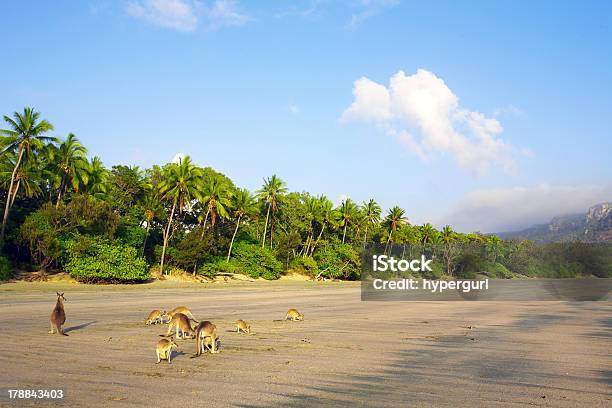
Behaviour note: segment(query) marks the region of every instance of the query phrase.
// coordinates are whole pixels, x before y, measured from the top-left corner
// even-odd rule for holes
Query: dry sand
[[[74,407],[125,406],[239,406],[351,406],[478,407],[517,406],[576,407],[612,406],[611,384],[612,310],[611,302],[514,302],[360,302],[359,285],[342,283],[285,282],[218,285],[190,285],[91,286],[50,283],[0,284],[0,406],[69,406]],[[154,347],[167,326],[144,326],[143,320],[152,308],[170,308],[180,305],[189,305],[197,318],[214,321],[220,332],[223,349],[220,354],[190,358],[195,351],[194,340],[181,340],[172,364],[156,363]],[[63,389],[66,396],[62,402],[8,401],[8,388]],[[54,305],[56,289],[66,290],[67,337],[47,334],[49,315]],[[253,335],[230,333],[233,321],[239,318],[252,322]],[[291,306],[305,313],[305,322],[278,321]]]

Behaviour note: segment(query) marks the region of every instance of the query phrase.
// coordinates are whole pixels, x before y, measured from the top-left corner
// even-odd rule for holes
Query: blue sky
[[[54,124],[57,137],[73,131],[94,155],[100,156],[108,167],[118,163],[145,166],[170,161],[177,152],[187,153],[199,164],[224,172],[239,185],[255,190],[266,176],[276,173],[287,182],[290,189],[325,194],[337,203],[346,195],[359,202],[374,197],[386,208],[400,204],[413,223],[451,224],[464,231],[494,231],[516,229],[612,199],[612,2],[425,2],[389,0],[299,1],[92,0],[88,1],[5,2],[0,6],[4,61],[0,78],[0,113],[7,114],[32,105]]]

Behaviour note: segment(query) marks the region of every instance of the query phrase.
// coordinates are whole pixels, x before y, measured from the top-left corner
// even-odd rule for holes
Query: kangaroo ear
[[[61,296],[59,292],[56,292],[56,294],[57,296]]]

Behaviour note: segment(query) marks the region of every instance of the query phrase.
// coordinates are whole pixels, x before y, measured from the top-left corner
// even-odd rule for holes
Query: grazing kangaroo
[[[297,309],[289,309],[285,317],[285,320],[291,320],[293,321],[304,320],[304,315],[296,310]]]
[[[216,347],[217,341],[216,325],[215,325],[209,321],[204,321],[199,323],[195,330],[195,336],[197,344],[197,351],[196,356],[201,355],[206,349],[212,353],[217,353],[218,351]]]
[[[151,325],[165,323],[168,317],[168,315],[166,311],[154,310],[152,311],[151,311],[145,322],[146,325]]]
[[[171,361],[172,348],[179,348],[175,341],[173,337],[170,337],[170,339],[162,339],[157,342],[156,350],[157,360],[157,365],[163,359],[167,360],[170,365]]]
[[[171,334],[173,329],[176,328],[176,335],[177,339],[193,338],[192,336],[193,330],[190,324],[189,319],[187,316],[181,313],[176,313],[171,319],[169,323],[168,330],[166,335],[159,335],[162,337],[169,337]],[[181,334],[178,333],[180,329]]]
[[[58,334],[69,336],[64,331],[62,327],[64,325],[66,318],[63,302],[66,300],[63,293],[56,292],[57,297],[57,301],[55,306],[50,317],[50,329],[49,333],[52,334],[57,330]]]
[[[199,321],[195,319],[195,318],[189,308],[188,308],[184,306],[179,306],[174,309],[168,313],[169,318],[171,319],[176,313],[181,313],[188,317],[188,318],[196,323],[199,323]]]
[[[241,320],[237,320],[234,324],[237,333],[244,332],[242,333],[250,334],[251,330],[251,328],[249,324],[243,320],[239,319]]]

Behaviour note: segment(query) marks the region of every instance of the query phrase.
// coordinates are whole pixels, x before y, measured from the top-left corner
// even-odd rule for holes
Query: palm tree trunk
[[[314,231],[309,231],[306,241],[301,252],[301,254],[303,257],[307,256],[308,252],[309,252],[310,245],[312,241],[312,232]]]
[[[18,180],[16,185],[12,194],[12,197],[10,200],[11,201],[10,205],[11,209],[13,205],[20,187],[20,184],[21,180]],[[11,194],[9,194],[9,198],[11,195]]]
[[[210,208],[208,208],[206,213],[204,221],[202,227],[202,232],[200,238],[200,242],[203,239],[205,231],[205,227],[207,222],[208,216],[210,212]]]
[[[163,270],[166,250],[169,241],[169,237],[171,225],[175,211],[176,207],[176,200],[173,204],[173,205],[168,223],[163,239],[163,245],[160,263],[160,273],[163,274]]]
[[[150,229],[150,221],[147,221],[147,225],[146,232],[144,240],[143,245],[141,256],[141,257],[144,256],[145,248],[146,250],[146,245]]]
[[[234,240],[238,230],[242,215],[241,214],[238,218],[235,230],[232,237],[227,257],[226,262],[229,262],[233,245]]]
[[[312,246],[310,252],[311,257],[322,235],[325,228],[326,224],[324,223],[316,241],[315,242]]]
[[[10,208],[10,197],[11,193],[10,193],[13,189],[16,175],[22,160],[23,153],[23,149],[20,149],[17,161],[12,173],[11,180],[8,192],[4,213],[2,225],[0,232],[0,250],[2,250],[4,243],[5,234]]]
[[[364,239],[363,248],[365,248],[367,240],[368,226],[367,222],[366,224],[364,236]]]
[[[345,242],[345,240],[347,225],[348,224],[345,220],[343,235],[342,243],[344,244]]]
[[[56,205],[56,209],[58,208],[61,200],[62,194],[65,184],[65,180],[66,176],[65,172],[63,176],[62,175],[62,180],[60,184],[57,200]]]
[[[389,242],[390,242],[393,231],[392,229],[389,234],[388,239],[386,243],[384,253],[386,254],[387,249]]]
[[[308,241],[306,250],[304,256],[307,256],[310,251],[311,246],[313,245],[314,237],[314,228],[313,228],[309,235],[309,239]]]
[[[211,210],[211,227],[215,228],[214,227],[216,223],[216,210],[214,206]]]
[[[262,249],[265,245],[265,242],[266,238],[267,228],[270,211],[271,206],[269,202],[268,204],[268,208],[267,212],[266,219],[263,236],[262,243]]]

